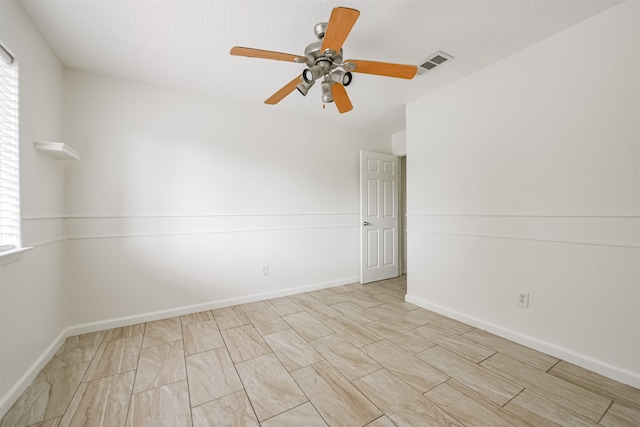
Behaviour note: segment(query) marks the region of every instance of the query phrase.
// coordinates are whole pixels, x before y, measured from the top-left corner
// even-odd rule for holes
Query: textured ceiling
[[[233,102],[242,102],[333,122],[390,133],[405,129],[404,104],[594,15],[621,2],[621,0],[472,0],[385,1],[267,0],[208,0],[18,0],[66,67],[152,84],[207,94]],[[294,92],[276,106],[263,105],[263,101],[302,71],[304,65],[259,59],[229,56],[231,46],[238,45],[302,55],[307,44],[316,40],[312,29],[316,23],[328,20],[334,6],[344,6],[359,9],[361,14],[343,47],[345,58],[374,60],[418,65],[433,52],[440,50],[454,56],[453,61],[422,76],[407,80],[357,74],[347,89],[355,110],[341,115],[332,104],[322,108],[319,84],[315,85],[306,97]]]

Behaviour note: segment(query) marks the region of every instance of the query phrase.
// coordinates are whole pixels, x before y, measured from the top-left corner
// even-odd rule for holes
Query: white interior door
[[[360,156],[361,236],[361,283],[367,283],[399,276],[398,235],[398,188],[399,184],[397,156],[372,152],[361,151]]]

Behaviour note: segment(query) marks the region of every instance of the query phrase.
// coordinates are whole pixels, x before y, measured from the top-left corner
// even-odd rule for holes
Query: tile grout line
[[[190,422],[191,426],[193,426],[193,411],[191,395],[191,390],[187,365],[187,356],[185,348],[184,338],[184,334],[182,316],[180,316],[181,333],[182,337],[183,349],[183,353],[182,357],[184,361],[185,379],[186,381],[189,410],[189,414]],[[206,311],[211,311],[210,309]],[[213,317],[213,312],[212,315]],[[217,322],[216,325],[217,327]]]
[[[131,393],[130,393],[127,407],[127,411],[124,422],[126,427],[128,423],[129,416],[132,410],[133,398],[134,391],[137,378],[139,365],[142,352],[142,348],[144,341],[144,337],[146,333],[147,326],[147,322],[145,322],[144,332],[143,332],[141,341],[140,342],[140,347],[138,353],[138,357],[136,363],[135,373],[134,375],[133,382],[131,385]],[[134,330],[130,329],[130,334]],[[128,327],[131,328],[133,326]]]
[[[607,408],[600,417],[597,423],[600,424],[611,408],[615,402],[614,400],[611,400],[611,402]]]
[[[92,358],[92,360],[88,362],[87,367],[85,371],[80,379],[80,381],[76,387],[74,392],[69,400],[69,401],[63,413],[59,417],[58,425],[60,423],[66,414],[69,409],[69,408],[80,388],[82,384],[82,380],[88,371],[90,367],[94,357],[96,356],[97,352],[96,350],[96,352]],[[45,420],[41,421],[43,422],[47,421],[46,419],[46,415],[45,416]],[[69,339],[71,337],[68,337],[65,341]],[[42,371],[46,370],[46,364],[44,370]],[[46,410],[45,409],[45,414],[46,414]],[[51,362],[50,360],[49,363]]]
[[[248,393],[244,382],[237,368],[237,363],[233,359],[227,343],[222,334],[222,330],[218,329],[222,338],[226,352],[228,353],[237,376],[239,380],[242,385],[242,390],[247,401],[248,401],[254,416],[259,425],[262,423],[259,419],[255,410],[254,404],[250,397]],[[251,321],[246,315],[246,313],[242,310],[245,315],[249,321],[249,324],[256,328]],[[215,316],[212,309],[212,313],[215,321]],[[215,324],[218,324],[217,319]],[[232,327],[227,329],[233,329]],[[240,326],[245,326],[244,324]]]

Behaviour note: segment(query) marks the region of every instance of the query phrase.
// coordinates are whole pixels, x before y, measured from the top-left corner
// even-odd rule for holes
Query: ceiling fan
[[[275,105],[296,89],[305,96],[316,81],[321,81],[323,103],[335,102],[339,112],[344,113],[350,111],[353,107],[345,89],[352,81],[352,73],[361,73],[408,79],[412,79],[417,74],[417,66],[362,60],[343,60],[343,53],[342,46],[360,14],[358,10],[342,7],[337,7],[332,10],[329,22],[321,22],[314,27],[314,32],[319,40],[306,46],[304,56],[238,46],[231,48],[230,55],[277,60],[305,64],[307,68],[265,101],[266,104]]]

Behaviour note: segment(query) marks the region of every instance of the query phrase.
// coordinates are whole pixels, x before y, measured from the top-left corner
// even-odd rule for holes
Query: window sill
[[[22,257],[24,252],[31,250],[34,247],[21,247],[23,248],[18,248],[0,252],[0,266],[1,266],[20,260]]]

